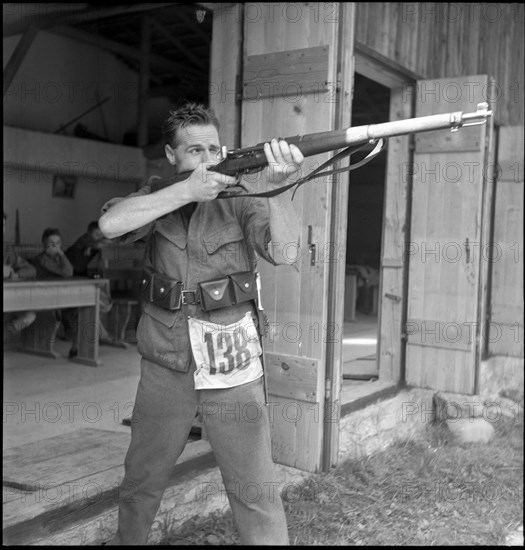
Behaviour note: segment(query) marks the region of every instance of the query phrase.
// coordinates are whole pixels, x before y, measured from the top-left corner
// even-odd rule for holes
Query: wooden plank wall
[[[230,149],[240,147],[240,108],[237,103],[235,90],[237,75],[241,74],[242,56],[242,6],[237,6],[225,3],[215,3],[213,7],[213,47],[211,48],[210,79],[209,94],[210,106],[215,112],[221,124],[220,133],[221,145],[225,145]]]
[[[357,6],[356,40],[421,78],[451,78],[471,75],[486,74],[495,78],[496,86],[494,90],[486,90],[497,99],[495,122],[502,125],[523,125],[524,119],[523,97],[524,83],[524,6],[517,3],[383,3],[359,2]]]

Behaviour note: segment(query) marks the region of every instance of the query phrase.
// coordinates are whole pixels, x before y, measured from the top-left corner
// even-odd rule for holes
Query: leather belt
[[[172,311],[180,310],[183,305],[200,305],[204,312],[222,308],[257,299],[257,293],[255,273],[251,271],[239,272],[198,283],[198,289],[184,289],[183,283],[150,270],[145,270],[142,275],[141,292],[143,299],[165,309]]]

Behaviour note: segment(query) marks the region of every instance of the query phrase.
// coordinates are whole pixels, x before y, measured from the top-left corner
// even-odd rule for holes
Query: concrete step
[[[117,528],[118,490],[124,474],[123,464],[130,438],[129,434],[88,428],[20,446],[4,451],[3,500],[3,533],[5,543],[10,545],[73,544],[95,544],[112,537]],[[203,506],[203,487],[210,483],[220,484],[220,474],[208,442],[200,440],[189,443],[174,467],[173,474],[164,496],[158,518],[168,515],[185,520],[189,518],[188,513],[201,513]],[[160,540],[164,536],[163,521],[156,519],[150,538]],[[207,498],[207,505],[213,504],[213,498]],[[214,506],[219,508],[223,504],[216,500]],[[207,497],[213,497],[208,485]]]

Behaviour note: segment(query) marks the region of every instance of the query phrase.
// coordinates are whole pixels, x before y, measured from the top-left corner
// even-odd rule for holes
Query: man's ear
[[[168,160],[171,165],[175,165],[176,163],[174,150],[170,145],[166,144],[165,147],[165,154]]]

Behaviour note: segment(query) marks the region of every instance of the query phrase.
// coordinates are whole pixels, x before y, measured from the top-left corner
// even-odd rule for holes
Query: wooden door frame
[[[327,326],[336,327],[334,344],[326,346],[325,367],[325,401],[322,458],[322,471],[327,471],[337,464],[339,445],[339,421],[341,414],[342,356],[344,301],[340,299],[340,290],[345,284],[345,266],[349,181],[349,172],[333,177],[331,188],[329,240],[331,252],[335,249],[335,254],[329,254],[334,261],[329,266],[328,274],[327,311]],[[356,3],[339,3],[338,52],[338,101],[335,113],[335,128],[346,128],[350,126],[354,69],[354,56],[356,12]],[[343,241],[345,246],[339,246]]]
[[[495,209],[498,151],[499,126],[492,118],[487,121],[488,126],[485,147],[486,168],[493,167],[492,171],[485,169],[483,175],[481,224],[480,233],[480,251],[485,243],[493,243],[495,218]],[[474,380],[474,394],[478,394],[480,390],[480,371],[481,361],[486,360],[489,354],[489,331],[491,320],[491,297],[492,275],[492,247],[490,247],[490,262],[485,261],[481,252],[479,258],[480,281],[478,292],[479,307],[478,324],[480,328],[476,349]],[[494,90],[497,84],[494,78],[489,76],[490,84]],[[494,112],[494,105],[490,105]]]
[[[398,273],[396,277],[400,292],[399,297],[399,323],[396,328],[396,335],[392,337],[399,349],[399,357],[394,367],[385,360],[381,349],[384,345],[381,336],[381,313],[390,293],[386,287],[383,262],[381,266],[379,307],[378,314],[378,359],[380,370],[380,380],[386,382],[379,387],[371,386],[369,396],[360,395],[359,408],[379,395],[391,395],[388,385],[404,385],[404,344],[403,335],[406,318],[408,274],[403,255],[409,235],[411,184],[410,170],[407,170],[406,181],[394,181],[394,175],[398,173],[401,161],[408,165],[412,160],[410,135],[390,139],[389,150],[395,150],[397,154],[388,156],[385,180],[385,188],[381,255],[383,261],[386,224],[384,223],[389,207],[393,204],[398,212],[400,199],[404,202],[400,211],[405,215],[396,226],[399,230],[398,240],[402,239],[402,248],[401,252],[390,267]],[[339,114],[339,127],[346,127],[350,126],[353,80],[356,72],[390,89],[391,93],[390,108],[391,120],[412,117],[414,112],[413,86],[420,76],[354,40],[352,60],[343,64],[344,69],[341,73],[341,110]],[[348,213],[348,193],[349,175],[345,174],[339,178],[340,185],[334,186],[334,195],[332,203],[332,219],[330,241],[345,244],[337,247],[338,257],[342,258],[339,277],[334,276],[329,285],[329,305],[337,302],[345,288],[344,271],[346,251],[346,229]],[[342,339],[340,344],[327,351],[327,392],[339,396],[342,374],[334,380],[335,365],[342,365]],[[337,306],[329,307],[329,322],[340,327],[342,332],[344,313],[342,299]],[[341,404],[341,417],[357,408],[351,404]],[[332,432],[338,431],[333,428],[327,428],[327,436]],[[388,358],[388,348],[383,354]]]

